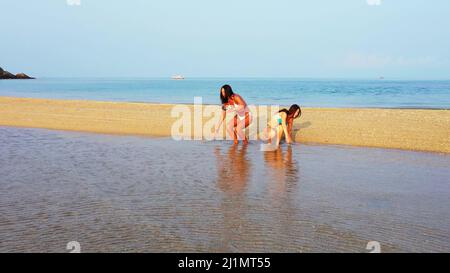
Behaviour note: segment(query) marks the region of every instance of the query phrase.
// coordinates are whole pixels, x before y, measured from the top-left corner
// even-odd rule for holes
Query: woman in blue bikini
[[[292,136],[293,120],[301,116],[301,109],[296,103],[289,108],[289,110],[283,109],[278,112],[273,116],[264,132],[265,137],[267,138],[269,143],[272,143],[272,139],[276,136],[277,137],[276,141],[276,145],[278,146],[284,133],[287,144],[292,143]]]

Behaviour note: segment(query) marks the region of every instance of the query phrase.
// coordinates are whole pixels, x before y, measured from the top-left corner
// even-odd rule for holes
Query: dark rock
[[[11,73],[7,71],[2,71],[1,76],[0,74],[0,79],[14,79],[17,77]]]
[[[15,78],[18,79],[34,79],[34,78],[29,76],[24,73],[18,73],[20,74],[16,74]]]
[[[0,79],[34,79],[34,78],[27,75],[23,73],[18,73],[20,74],[15,75],[9,72],[4,70],[0,67]]]

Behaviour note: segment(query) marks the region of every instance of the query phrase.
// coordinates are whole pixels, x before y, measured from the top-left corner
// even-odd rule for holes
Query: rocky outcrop
[[[15,75],[16,79],[33,79],[35,78],[31,77],[24,73],[19,73]]]
[[[9,72],[4,70],[0,67],[0,79],[34,79],[34,78],[27,75],[23,73],[20,73],[15,75]]]

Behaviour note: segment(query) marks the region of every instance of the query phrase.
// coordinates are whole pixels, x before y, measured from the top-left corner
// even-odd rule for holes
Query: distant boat
[[[175,80],[183,80],[186,78],[184,76],[180,75],[176,75],[172,76],[172,79]]]
[[[380,80],[384,80],[386,78],[384,76],[380,76],[379,78]]]

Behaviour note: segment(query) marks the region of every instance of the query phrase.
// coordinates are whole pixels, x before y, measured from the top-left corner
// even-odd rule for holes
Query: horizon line
[[[184,76],[184,80],[176,80],[172,79],[172,76],[40,76],[32,75],[38,79],[165,79],[177,81],[185,81],[191,79],[291,79],[314,80],[366,80],[389,81],[394,81],[392,80],[401,81],[450,81],[450,77],[448,78],[430,78],[396,77],[383,76],[377,77],[370,77],[366,76],[362,77],[319,76]]]

